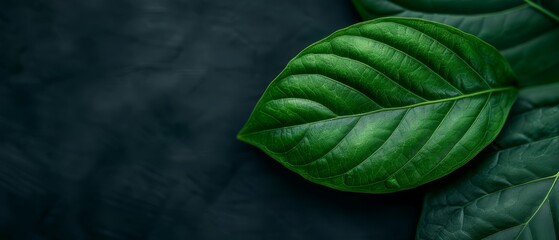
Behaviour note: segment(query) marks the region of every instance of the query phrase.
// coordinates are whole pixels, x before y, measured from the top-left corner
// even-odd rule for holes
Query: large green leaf
[[[440,189],[427,195],[417,234],[418,239],[536,239],[541,240],[550,239],[559,239],[559,188],[557,184],[559,173],[559,83],[523,90],[503,131],[487,151],[468,165],[468,170],[461,170],[449,177],[455,179]]]
[[[341,30],[307,48],[295,57],[270,85],[256,106],[248,122],[238,135],[239,139],[256,146],[291,170],[314,182],[344,191],[367,192],[390,192],[414,187],[447,174],[467,162],[496,137],[516,96],[516,89],[510,86],[514,76],[507,62],[494,48],[471,35],[449,26],[419,19],[385,18],[357,24]]]
[[[383,0],[352,0],[364,19],[372,19],[387,16],[416,17],[435,21],[451,25],[479,37],[496,47],[508,59],[519,78],[520,85],[525,86],[556,82],[559,78],[559,23],[549,16],[556,15],[559,8],[559,1],[555,0],[530,1],[526,2],[522,0],[462,0],[458,1],[440,0],[401,0],[397,1]],[[533,6],[544,6],[539,8],[551,13],[549,15],[545,14]]]

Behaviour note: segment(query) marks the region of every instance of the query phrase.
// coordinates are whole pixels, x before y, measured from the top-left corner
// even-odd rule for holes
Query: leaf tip
[[[242,142],[244,142],[248,143],[248,139],[247,141],[245,133],[245,128],[241,129],[238,133],[237,132],[236,139]]]

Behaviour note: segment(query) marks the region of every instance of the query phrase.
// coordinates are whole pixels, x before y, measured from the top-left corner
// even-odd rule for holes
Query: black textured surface
[[[349,1],[338,0],[320,1],[219,1],[91,0],[85,1],[35,0],[2,0],[0,7],[0,239],[300,239],[413,239],[421,202],[422,189],[387,195],[370,195],[338,192],[308,182],[252,147],[236,140],[235,136],[267,85],[293,56],[309,44],[359,20]]]

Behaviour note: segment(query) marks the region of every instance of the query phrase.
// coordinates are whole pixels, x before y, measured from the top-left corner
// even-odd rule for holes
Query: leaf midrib
[[[557,174],[542,178],[530,181],[526,183],[517,185],[517,186],[526,185],[532,183],[554,178],[553,182],[545,197],[543,199],[541,203],[528,220],[522,223],[514,225],[490,234],[481,238],[482,239],[487,239],[490,237],[502,232],[519,226],[523,226],[521,230],[516,234],[515,240],[518,240],[522,233],[525,229],[527,225],[529,225],[531,221],[539,212],[543,206],[549,199],[549,197],[554,188],[559,177],[559,171]]]
[[[559,22],[559,16],[550,11],[542,6],[530,0],[524,0],[529,6],[539,11],[545,15],[558,22]]]
[[[516,240],[520,237],[522,233],[531,222],[533,218],[537,215],[545,203],[545,202],[549,200],[549,197],[555,186],[559,177],[559,173],[557,173],[553,182],[545,196],[538,207],[526,222],[525,222],[520,225],[523,225],[522,229],[519,231],[515,239]]]
[[[422,102],[410,105],[400,106],[401,107],[384,108],[367,112],[357,114],[345,115],[326,119],[313,122],[310,122],[281,127],[279,128],[268,129],[254,132],[243,134],[239,134],[238,137],[241,141],[246,136],[272,131],[288,128],[300,126],[307,124],[314,124],[331,121],[347,118],[363,116],[385,111],[399,110],[403,109],[412,108],[420,106],[433,104],[457,100],[476,96],[495,92],[506,91],[514,91],[518,90],[514,87],[502,87],[500,88],[494,88],[473,93],[469,94],[466,94],[454,97]]]
[[[403,9],[402,11],[397,14],[400,14],[407,11],[410,12],[420,13],[431,14],[439,14],[453,16],[483,16],[502,15],[507,14],[511,12],[515,12],[522,9],[530,7],[527,3],[524,3],[514,6],[493,11],[488,12],[468,13],[460,13],[438,12],[432,12],[416,9],[405,7],[395,2],[391,1],[388,1],[398,6]]]

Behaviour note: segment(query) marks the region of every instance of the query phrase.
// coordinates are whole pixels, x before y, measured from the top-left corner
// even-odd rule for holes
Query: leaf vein
[[[325,108],[333,114],[337,116],[339,116],[338,114],[328,107],[321,103],[307,98],[293,97],[285,97],[283,98],[279,98],[273,99],[268,101],[268,103],[276,101],[282,101],[289,100],[312,102],[311,103],[317,104]],[[296,114],[300,116],[298,113],[294,113]]]
[[[376,148],[374,152],[370,154],[366,157],[360,162],[348,170],[341,173],[336,174],[332,176],[315,178],[316,179],[328,179],[338,177],[346,174],[358,167],[366,161],[383,147],[393,135],[396,131],[403,121],[403,120],[408,113],[411,109],[411,108],[406,110],[406,111],[400,119],[398,123],[395,128],[391,131],[391,133],[383,142],[380,147]]]
[[[287,79],[291,77],[304,76],[317,76],[321,77],[325,80],[330,81],[345,87],[366,98],[376,105],[377,105],[382,108],[385,108],[382,106],[374,100],[369,96],[363,92],[354,87],[350,86],[350,85],[339,80],[334,79],[321,73],[301,73],[297,74],[292,74],[277,81],[279,85],[279,81],[285,81],[285,79]]]
[[[444,43],[436,39],[422,31],[416,28],[402,23],[396,22],[392,22],[392,23],[406,27],[407,27],[420,33],[433,40],[434,41],[439,43],[446,48],[451,52],[469,68],[480,78],[481,82],[485,84],[489,89],[492,88],[485,79],[481,75],[478,71],[474,69],[472,65],[468,62],[460,55],[458,54]]]
[[[435,134],[442,124],[446,119],[456,104],[456,101],[454,101],[452,106],[451,107],[447,112],[436,128],[431,134],[427,140],[421,147],[414,155],[412,158],[411,158],[396,171],[394,173],[387,177],[382,180],[377,181],[372,183],[366,184],[366,186],[373,185],[387,180],[394,176],[398,173],[414,159],[419,153],[427,144]]]
[[[344,59],[348,60],[357,64],[363,65],[368,68],[376,72],[383,77],[388,80],[394,83],[402,89],[414,96],[424,101],[430,101],[418,95],[409,89],[400,84],[400,83],[389,77],[383,72],[382,72],[376,68],[369,64],[361,61],[357,59],[347,57],[333,53],[310,53],[308,54],[319,55],[331,55]]]
[[[436,164],[433,168],[423,175],[423,177],[427,176],[441,165],[447,158],[454,149],[464,138],[480,118],[479,117],[484,110],[487,106],[490,101],[492,93],[489,93],[483,107],[481,109],[476,116],[475,120],[472,123],[458,141],[445,156],[445,157]],[[483,142],[480,139],[479,143]],[[468,158],[469,156],[465,157]]]
[[[343,135],[345,136],[341,138],[336,145],[335,145],[325,153],[321,156],[307,163],[302,164],[298,165],[292,164],[290,165],[295,166],[301,167],[309,165],[323,158],[330,153],[340,145],[342,141],[344,141],[347,137],[355,128],[361,120],[361,118],[360,116],[354,124],[353,122],[353,126]]]
[[[465,94],[459,89],[455,86],[448,80],[443,77],[430,66],[421,61],[417,58],[409,53],[410,52],[405,52],[404,50],[400,49],[393,45],[374,39],[370,37],[361,35],[362,36],[356,35],[345,35],[348,36],[360,37],[362,38],[379,43],[392,49],[408,57],[414,61],[425,67],[428,70],[434,74],[449,86],[457,91],[461,94]],[[358,30],[361,32],[361,29]]]

